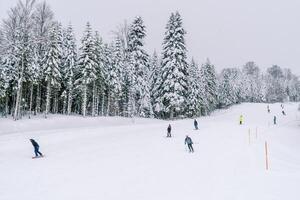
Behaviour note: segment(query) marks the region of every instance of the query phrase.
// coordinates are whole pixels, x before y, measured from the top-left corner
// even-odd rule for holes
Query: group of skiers
[[[193,146],[193,142],[191,138],[187,135],[186,135],[184,144],[187,145],[190,153],[193,153],[194,151]],[[167,128],[167,137],[172,137],[171,132],[172,128],[170,123]],[[194,119],[194,126],[195,130],[198,130],[198,123],[196,119]]]
[[[281,112],[283,116],[284,115],[285,117],[286,114],[284,109],[284,105],[282,103],[280,106],[282,110]],[[273,120],[273,124],[276,125],[277,123],[277,118],[274,114]],[[270,108],[268,104],[267,109],[268,113],[270,113]]]
[[[30,141],[32,144],[34,148],[35,157],[43,157],[43,155],[39,150],[39,145],[34,139],[30,139]],[[194,152],[193,146],[193,142],[191,138],[187,135],[186,135],[184,143],[188,146],[189,152]],[[171,130],[172,132],[172,128],[170,123],[167,128],[167,137],[172,137]],[[244,121],[243,115],[240,115],[239,122],[240,125],[242,125]],[[194,126],[195,130],[198,130],[198,123],[196,119],[194,119]],[[277,118],[278,117],[274,116],[273,121],[274,125],[278,124],[277,123]],[[281,104],[282,112],[283,115],[287,115],[285,113],[283,104]],[[269,106],[268,104],[267,109],[268,113],[272,112],[271,111]]]

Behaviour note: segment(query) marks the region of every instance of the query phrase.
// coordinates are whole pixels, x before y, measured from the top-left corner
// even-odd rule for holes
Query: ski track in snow
[[[193,120],[189,119],[174,121],[166,121],[150,119],[132,119],[117,117],[109,117],[85,118],[73,116],[66,117],[53,115],[47,120],[38,117],[30,120],[26,119],[15,122],[10,119],[0,119],[0,200],[94,200],[98,199],[113,200],[164,200],[168,199],[177,200],[187,199],[194,200],[204,199],[209,200],[280,200],[284,199],[299,200],[300,196],[299,184],[300,180],[300,114],[297,110],[298,104],[294,103],[285,103],[285,110],[288,116],[282,116],[280,104],[270,104],[271,113],[267,113],[267,104],[258,104],[244,103],[225,110],[218,110],[210,116],[198,118],[199,130],[193,130]],[[31,159],[33,155],[33,148],[27,139],[35,138],[40,145],[45,158]],[[183,141],[187,134],[193,138],[195,153],[188,153]],[[270,171],[265,171],[264,148],[265,140],[269,144]],[[168,123],[172,125],[172,138],[165,138]],[[244,117],[244,125],[237,125],[241,113]],[[272,119],[275,114],[279,123],[274,127]],[[257,138],[255,132],[256,127],[258,131]],[[248,134],[250,128],[250,145]]]

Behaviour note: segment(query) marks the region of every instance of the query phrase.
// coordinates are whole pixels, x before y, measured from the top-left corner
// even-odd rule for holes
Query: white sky
[[[248,61],[254,61],[263,69],[272,66],[272,64],[277,64],[282,67],[288,67],[292,69],[294,73],[300,75],[300,0],[47,0],[55,14],[55,18],[66,25],[70,22],[73,24],[79,39],[87,21],[90,21],[94,30],[98,30],[105,41],[110,41],[111,37],[111,31],[126,19],[130,22],[135,16],[140,15],[144,20],[147,30],[146,47],[151,55],[154,49],[160,51],[166,24],[170,13],[177,10],[181,13],[185,29],[188,33],[186,39],[189,57],[194,57],[199,64],[204,62],[208,56],[213,64],[214,63],[218,70],[225,67],[232,67],[241,66]],[[16,4],[17,0],[0,0],[0,19],[7,17],[7,10],[11,7]]]

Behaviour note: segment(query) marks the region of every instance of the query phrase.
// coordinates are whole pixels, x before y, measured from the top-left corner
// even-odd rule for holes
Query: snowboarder
[[[270,109],[268,104],[267,109],[269,114],[270,113]]]
[[[185,145],[186,143],[189,149],[190,154],[192,152],[194,152],[193,146],[192,145],[193,143],[191,138],[187,135],[186,136],[185,141]]]
[[[32,144],[34,148],[35,157],[39,157],[39,156],[43,157],[43,155],[39,150],[39,145],[34,139],[30,139],[30,141]]]
[[[167,130],[167,137],[171,137],[171,125],[169,123]]]
[[[198,123],[196,119],[195,118],[194,123],[195,130],[198,130]]]
[[[243,115],[240,115],[240,119],[239,122],[241,126],[243,123]]]
[[[277,122],[277,120],[276,115],[275,117],[274,115],[273,122],[275,126]]]

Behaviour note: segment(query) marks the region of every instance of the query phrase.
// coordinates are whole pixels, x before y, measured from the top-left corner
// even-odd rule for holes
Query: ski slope
[[[133,119],[114,117],[83,118],[78,116],[51,116],[47,119],[38,118],[26,119],[15,122],[10,119],[0,119],[0,200],[152,200],[255,200],[300,200],[300,114],[297,103],[288,103],[284,104],[287,115],[282,117],[280,104],[270,104],[271,113],[267,113],[267,104],[255,104],[245,103],[226,110],[220,110],[207,117],[198,118],[199,130],[193,130],[193,119],[173,121],[166,121],[150,119]],[[46,156],[40,159],[30,159],[33,155],[33,148],[28,140],[33,137],[41,145],[40,149]],[[195,154],[188,153],[183,141],[187,134],[194,140]],[[265,166],[264,141],[268,141],[270,170],[266,171]],[[169,122],[172,126],[172,138],[166,138],[166,129]],[[239,125],[239,117],[242,113],[244,117],[245,124]],[[273,125],[273,115],[277,115],[277,125]],[[248,132],[250,128],[250,144]]]

